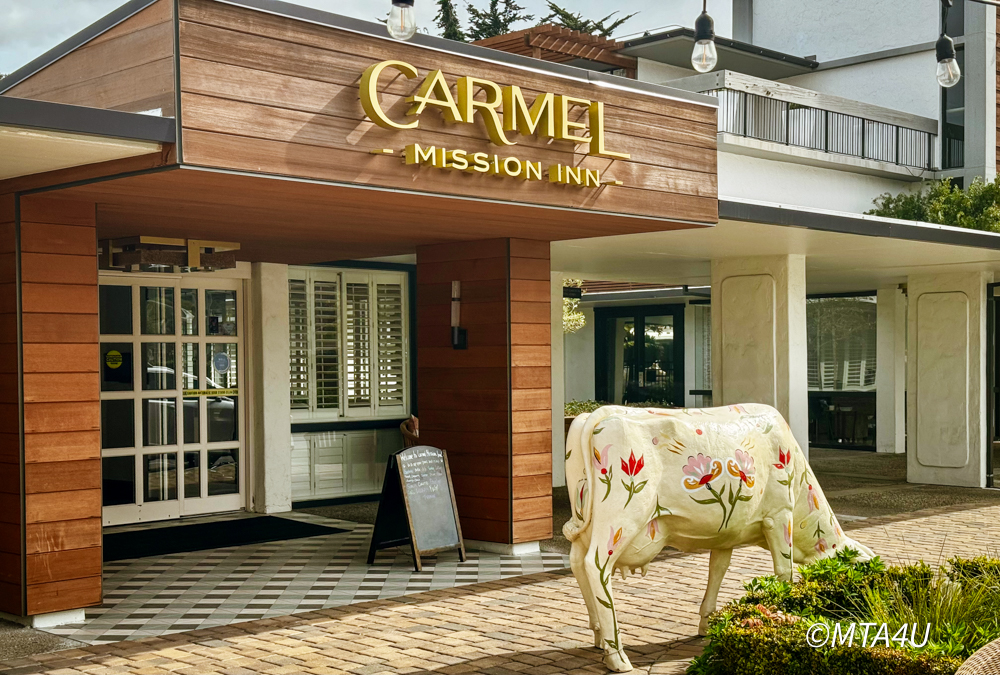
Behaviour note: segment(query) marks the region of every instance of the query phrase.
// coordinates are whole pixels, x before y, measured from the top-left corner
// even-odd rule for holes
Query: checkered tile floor
[[[292,540],[104,563],[104,605],[86,610],[86,622],[47,629],[51,633],[94,644],[167,634],[411,594],[568,567],[568,557],[553,552],[516,557],[469,550],[464,564],[455,551],[424,559],[422,572],[415,572],[407,549],[388,549],[380,552],[373,566],[366,563],[372,527],[303,513],[288,513],[280,516],[350,530],[349,532]],[[222,517],[254,517],[249,513]],[[220,519],[216,516],[197,521]]]

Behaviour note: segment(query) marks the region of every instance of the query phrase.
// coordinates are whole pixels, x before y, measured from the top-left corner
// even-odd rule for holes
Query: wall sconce
[[[461,281],[453,281],[452,286],[451,309],[451,318],[452,348],[458,350],[464,350],[468,348],[467,334],[467,330],[460,327],[460,315],[461,285]]]

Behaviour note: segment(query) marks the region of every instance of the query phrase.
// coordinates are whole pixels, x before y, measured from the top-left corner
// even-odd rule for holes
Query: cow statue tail
[[[590,523],[593,509],[591,496],[594,492],[593,462],[591,460],[593,428],[614,411],[602,407],[593,413],[579,415],[572,423],[567,436],[565,468],[567,485],[571,504],[572,517],[563,526],[563,535],[571,542],[577,539]]]

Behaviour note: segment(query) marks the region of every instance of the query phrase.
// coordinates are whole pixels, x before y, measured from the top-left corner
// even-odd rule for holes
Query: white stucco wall
[[[291,444],[288,353],[289,349],[288,276],[287,266],[273,263],[253,263],[250,287],[251,317],[250,355],[252,364],[252,379],[253,431],[252,438],[253,476],[252,510],[262,514],[291,511]]]
[[[577,400],[591,400],[595,398],[595,370],[594,313],[593,308],[580,307],[586,318],[586,325],[580,331],[564,336],[564,359],[565,367],[564,380],[565,384],[564,397],[566,401]]]
[[[870,210],[876,197],[886,192],[894,194],[918,188],[920,184],[893,180],[861,174],[764,159],[720,151],[718,158],[719,198],[742,198],[858,213]]]
[[[907,298],[897,286],[889,286],[877,290],[876,429],[876,450],[882,453],[905,453],[905,449],[906,323]]]
[[[712,345],[713,405],[728,405],[746,403],[760,403],[774,406],[783,415],[804,453],[808,453],[808,402],[805,255],[785,255],[756,257],[716,259],[712,261]]]
[[[753,29],[754,44],[798,56],[816,56],[821,62],[934,41],[938,38],[940,2],[925,0],[895,0],[891,2],[872,2],[868,0],[801,0],[793,2],[786,0],[754,0]]]
[[[674,80],[696,75],[696,71],[654,61],[640,57],[637,60],[637,79],[640,81],[662,84]]]
[[[926,117],[938,120],[940,111],[940,89],[935,79],[936,57],[932,50],[814,72],[783,79],[783,83]]]
[[[908,281],[909,300],[907,366],[907,482],[976,487],[985,487],[986,444],[983,430],[986,422],[985,339],[986,284],[993,280],[993,272],[970,272],[952,274],[909,276]]]

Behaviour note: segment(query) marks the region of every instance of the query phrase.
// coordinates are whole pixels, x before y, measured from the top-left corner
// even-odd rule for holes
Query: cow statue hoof
[[[708,619],[705,616],[700,619],[698,630],[698,635],[703,637],[708,635],[709,625]]]
[[[606,653],[603,660],[605,665],[613,672],[620,672],[618,673],[630,672],[633,668],[628,658],[625,654],[623,650],[619,650]]]
[[[594,636],[594,646],[599,649],[603,647],[604,641],[601,633],[600,628],[593,628]]]

